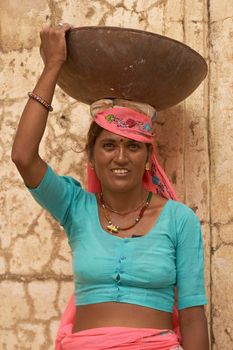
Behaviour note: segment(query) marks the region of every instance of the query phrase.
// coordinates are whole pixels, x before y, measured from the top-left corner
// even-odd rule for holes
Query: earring
[[[147,171],[151,170],[150,169],[150,167],[149,162],[146,162],[145,169]]]

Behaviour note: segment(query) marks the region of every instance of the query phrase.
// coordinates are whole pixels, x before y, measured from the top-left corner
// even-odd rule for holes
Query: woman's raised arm
[[[12,160],[17,167],[25,183],[29,187],[37,187],[45,174],[47,167],[46,163],[42,159],[39,154],[39,146],[46,126],[48,115],[48,109],[42,104],[32,98],[29,98],[21,117],[17,130],[12,149]],[[71,27],[68,23],[54,27],[48,26],[44,27],[40,33],[41,41],[41,52],[44,62],[44,69],[33,91],[37,95],[49,104],[51,104],[57,80],[62,66],[66,59],[66,47],[65,34]]]

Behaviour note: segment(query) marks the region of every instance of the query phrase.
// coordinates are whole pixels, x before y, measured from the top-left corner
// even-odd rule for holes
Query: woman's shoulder
[[[196,234],[196,232],[200,232],[201,230],[201,224],[199,219],[195,212],[187,205],[181,202],[172,200],[170,203],[173,208],[173,214],[176,230],[176,232],[182,235],[182,237],[186,236],[187,235],[189,236],[191,232]]]
[[[170,199],[169,201],[176,211],[181,213],[186,214],[194,213],[194,211],[186,204],[178,200],[174,200]]]
[[[177,214],[190,215],[194,214],[193,210],[187,205],[177,200],[169,199],[163,197],[156,194],[154,194],[153,198],[152,205],[159,208],[168,207],[169,207],[169,209],[176,212]]]
[[[50,196],[55,197],[62,194],[67,200],[72,196],[74,200],[77,198],[80,203],[80,199],[85,199],[94,196],[83,187],[81,182],[75,177],[71,175],[61,175],[56,172],[49,164],[44,176],[39,184],[36,188],[27,188],[33,196],[46,196],[46,197]]]
[[[168,215],[178,223],[184,222],[188,220],[195,222],[199,222],[199,219],[193,209],[191,208],[186,204],[182,202],[177,200],[169,199],[155,195],[154,200],[155,205],[161,208],[162,209],[160,210],[165,209],[165,213]]]

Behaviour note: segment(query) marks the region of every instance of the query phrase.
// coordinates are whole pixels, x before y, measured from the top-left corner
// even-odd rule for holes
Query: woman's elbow
[[[36,158],[39,158],[39,155],[30,155],[25,152],[18,151],[18,150],[13,147],[12,150],[11,154],[11,158],[12,162],[16,165],[17,168],[26,168],[30,167],[32,163],[34,163]]]

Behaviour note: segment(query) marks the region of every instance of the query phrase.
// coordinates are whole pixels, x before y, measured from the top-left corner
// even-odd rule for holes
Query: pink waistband
[[[137,328],[127,327],[104,327],[96,328],[80,331],[76,333],[72,333],[72,325],[70,324],[59,330],[56,341],[56,350],[108,350],[112,349],[119,350],[161,350],[181,350],[177,336],[173,331],[166,329]]]
[[[166,350],[183,350],[179,345],[178,334],[170,330],[166,330],[146,328],[118,327],[106,327],[96,328],[80,331],[76,333],[72,333],[73,328],[74,326],[76,311],[74,299],[74,294],[73,294],[62,316],[56,339],[56,343],[55,346],[56,350],[106,350],[110,349],[121,350]]]

